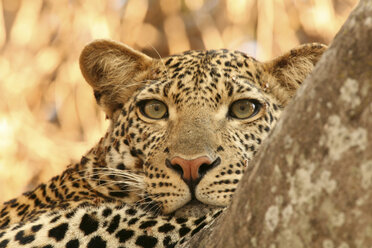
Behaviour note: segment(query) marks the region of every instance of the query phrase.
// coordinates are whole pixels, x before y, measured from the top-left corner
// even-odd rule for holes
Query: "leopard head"
[[[82,52],[80,59],[80,66],[84,77],[92,87],[97,101],[111,121],[111,125],[104,139],[104,162],[96,163],[95,167],[105,167],[119,172],[111,180],[123,185],[121,189],[106,187],[104,192],[119,199],[129,197],[135,201],[144,201],[153,203],[164,214],[170,213],[188,204],[197,202],[203,204],[218,206],[228,205],[245,170],[250,170],[250,161],[275,124],[285,106],[303,81],[311,71],[325,49],[324,45],[314,44],[302,45],[279,57],[267,62],[260,62],[242,52],[225,50],[191,51],[161,59],[154,59],[121,43],[105,40],[98,40],[87,45]],[[121,175],[129,173],[137,174],[140,187],[137,193],[133,193],[126,183],[130,178]]]

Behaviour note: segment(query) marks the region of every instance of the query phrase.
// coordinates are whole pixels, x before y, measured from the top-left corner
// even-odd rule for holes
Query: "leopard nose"
[[[176,171],[181,174],[182,178],[186,181],[195,181],[200,178],[207,169],[205,168],[210,168],[212,161],[206,156],[199,157],[195,159],[189,160],[187,160],[177,156],[170,160],[170,167],[174,169]]]

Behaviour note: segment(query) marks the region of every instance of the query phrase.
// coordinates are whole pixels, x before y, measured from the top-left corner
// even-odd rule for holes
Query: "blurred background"
[[[77,160],[103,136],[108,124],[103,114],[97,107],[90,88],[81,76],[78,64],[78,56],[84,45],[96,38],[108,38],[121,41],[154,57],[161,57],[191,49],[229,48],[243,51],[261,60],[270,59],[302,43],[311,42],[320,42],[329,44],[356,4],[357,0],[99,0],[0,0],[0,202],[16,196],[59,173],[72,161]]]

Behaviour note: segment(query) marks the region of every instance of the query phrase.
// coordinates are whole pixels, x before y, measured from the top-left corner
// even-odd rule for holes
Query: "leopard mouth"
[[[189,206],[191,207],[195,206],[199,206],[199,207],[204,205],[208,205],[201,202],[195,198],[194,198],[191,200],[186,204],[185,205],[185,206]]]
[[[207,173],[209,171],[221,164],[221,158],[217,157],[213,162],[209,164],[203,163],[199,168],[197,172],[198,177],[196,178],[187,178],[187,180],[184,176],[184,172],[181,166],[177,164],[172,164],[169,159],[166,159],[165,162],[166,166],[174,171],[176,171],[184,182],[188,187],[190,191],[192,200],[196,200],[195,191],[197,186]]]

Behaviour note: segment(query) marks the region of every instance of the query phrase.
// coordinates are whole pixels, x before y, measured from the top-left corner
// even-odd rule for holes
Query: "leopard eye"
[[[142,114],[149,118],[154,119],[160,119],[165,118],[168,116],[168,112],[167,107],[164,103],[158,100],[146,100],[139,103],[139,107]]]
[[[261,107],[261,104],[256,100],[246,99],[242,99],[236,101],[231,104],[229,111],[229,115],[234,118],[241,119],[246,119],[255,116],[259,111]]]

